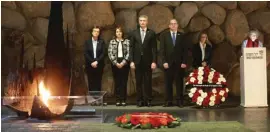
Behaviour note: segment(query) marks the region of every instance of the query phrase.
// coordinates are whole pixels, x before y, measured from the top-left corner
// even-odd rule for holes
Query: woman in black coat
[[[193,46],[192,54],[193,56],[193,67],[196,68],[203,66],[203,67],[205,66],[209,66],[211,65],[212,51],[212,47],[209,43],[207,34],[205,33],[201,33],[199,37],[199,42]]]

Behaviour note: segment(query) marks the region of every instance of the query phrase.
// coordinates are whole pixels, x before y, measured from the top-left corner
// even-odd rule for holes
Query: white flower
[[[220,74],[220,78],[224,78],[222,74]]]
[[[214,75],[214,73],[216,72],[212,71],[208,74],[210,75]]]
[[[200,89],[198,92],[199,92],[200,94],[204,92]]]
[[[224,77],[222,77],[217,80],[220,82],[226,82],[226,81]]]
[[[210,101],[215,101],[215,96],[211,96],[210,99]]]
[[[212,79],[208,78],[208,83],[212,83]]]
[[[199,76],[197,77],[198,81],[202,81],[203,80],[203,76]]]
[[[225,101],[225,97],[222,97],[221,101],[224,102]]]
[[[215,105],[214,101],[210,101],[209,104],[210,106],[214,106]]]
[[[203,70],[205,68],[203,67],[199,67],[198,70]]]
[[[206,98],[207,96],[207,92],[204,92],[201,94],[202,98]]]
[[[202,80],[197,82],[199,83],[197,84],[202,84],[203,83]]]
[[[195,93],[197,89],[198,88],[191,88],[190,91],[191,93]]]
[[[190,73],[189,77],[190,75],[190,77],[193,76],[193,73]]]
[[[193,93],[190,93],[188,94],[191,99],[193,97]]]
[[[215,72],[215,69],[211,68],[212,71]]]
[[[219,93],[219,95],[223,96],[225,93],[224,89],[223,91],[222,89]]]
[[[226,90],[227,94],[229,91],[229,89],[227,87]]]
[[[214,75],[213,74],[209,74],[208,79],[213,79]]]
[[[202,102],[203,100],[203,99],[200,95],[197,99],[197,101]]]
[[[221,82],[217,82],[216,84],[221,84]]]
[[[203,75],[205,73],[201,70],[199,70],[198,73],[198,75]]]
[[[202,105],[202,102],[201,102],[197,100],[196,104],[198,105]]]
[[[188,85],[190,83],[188,82],[187,81],[185,85]]]
[[[213,89],[212,90],[213,93],[217,93],[217,91],[215,88]]]
[[[193,77],[191,77],[190,80],[190,82],[194,82],[196,79]]]

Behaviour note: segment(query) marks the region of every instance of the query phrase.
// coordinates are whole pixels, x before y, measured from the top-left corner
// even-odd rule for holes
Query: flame
[[[48,101],[50,96],[51,96],[51,92],[50,94],[49,90],[46,89],[44,85],[44,83],[42,80],[39,84],[39,91],[41,98],[41,99],[46,106],[50,106],[49,105]]]

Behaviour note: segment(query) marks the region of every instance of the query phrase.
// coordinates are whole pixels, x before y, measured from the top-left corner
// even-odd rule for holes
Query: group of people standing
[[[137,98],[137,106],[140,107],[145,106],[152,107],[152,71],[157,68],[157,40],[155,32],[147,27],[148,21],[148,17],[145,15],[141,15],[138,20],[140,27],[132,32],[129,39],[126,38],[121,27],[116,27],[115,36],[109,43],[108,50],[108,56],[111,62],[111,63],[115,87],[116,102],[116,106],[126,106],[127,92],[127,82],[130,69],[135,71]],[[183,78],[184,78],[185,69],[187,66],[188,46],[184,41],[184,34],[178,31],[178,24],[176,19],[171,19],[169,22],[169,30],[161,35],[160,40],[160,54],[165,76],[165,98],[164,107],[168,107],[173,106],[173,83],[175,80],[176,88],[176,106],[183,107],[184,82]],[[88,83],[89,91],[101,91],[101,85],[104,63],[105,44],[104,40],[99,37],[100,31],[100,27],[95,26],[92,30],[91,38],[85,41],[85,51],[84,53],[86,70],[88,78]],[[199,35],[199,42],[193,46],[192,50],[193,62],[193,67],[196,68],[202,66],[207,66],[211,65],[212,47],[210,43],[208,43],[208,35],[204,32]]]

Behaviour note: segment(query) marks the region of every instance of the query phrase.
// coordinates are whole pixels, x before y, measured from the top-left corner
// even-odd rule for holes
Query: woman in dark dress
[[[205,66],[209,66],[211,65],[212,51],[212,47],[209,42],[208,39],[208,38],[207,34],[203,32],[203,33],[200,34],[199,38],[199,42],[193,46],[192,54],[193,56],[193,67],[196,68],[203,66],[203,67]]]

